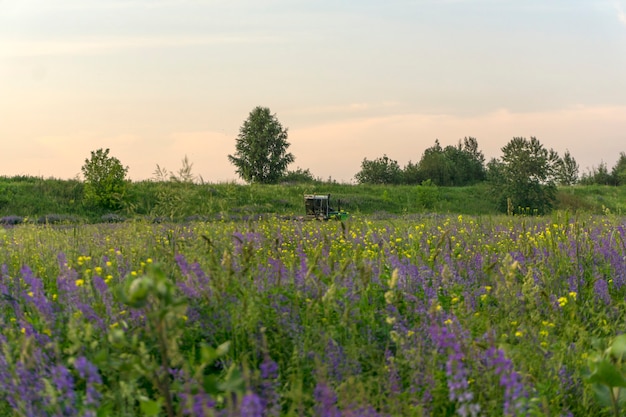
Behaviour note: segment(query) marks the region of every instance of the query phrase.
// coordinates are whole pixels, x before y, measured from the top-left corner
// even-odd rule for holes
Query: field
[[[426,214],[380,220],[356,215],[346,222],[303,222],[275,219],[154,224],[140,221],[87,225],[18,225],[0,229],[0,415],[15,416],[461,416],[599,416],[621,415],[625,370],[621,364],[626,348],[624,337],[626,306],[626,219],[613,215],[568,215],[560,211],[549,218]]]

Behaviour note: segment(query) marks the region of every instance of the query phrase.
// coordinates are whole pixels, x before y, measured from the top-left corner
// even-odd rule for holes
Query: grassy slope
[[[242,216],[266,213],[297,216],[303,214],[303,193],[330,193],[334,205],[339,198],[341,208],[350,212],[377,216],[433,212],[475,215],[497,214],[491,201],[488,187],[484,184],[467,187],[449,187],[429,188],[413,186],[356,185],[329,183],[266,185],[240,185],[232,183],[202,184],[157,183],[150,181],[130,183],[128,205],[117,213],[124,216],[168,217],[182,219],[191,216]],[[23,177],[0,177],[0,217],[13,215],[35,219],[51,215],[67,215],[88,221],[97,221],[109,211],[85,206],[82,200],[83,183],[76,180],[61,180]],[[626,187],[592,186],[574,186],[560,189],[556,209],[600,213],[607,209],[618,214],[626,212]]]

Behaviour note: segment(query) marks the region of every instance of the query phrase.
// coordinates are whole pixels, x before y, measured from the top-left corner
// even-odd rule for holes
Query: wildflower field
[[[626,381],[622,363],[626,348],[626,265],[626,219],[616,216],[570,216],[559,212],[551,217],[475,217],[434,215],[373,221],[357,217],[345,222],[304,222],[273,219],[250,222],[203,222],[184,224],[127,223],[94,225],[45,226],[26,224],[0,229],[0,415],[19,416],[604,416],[620,415]]]

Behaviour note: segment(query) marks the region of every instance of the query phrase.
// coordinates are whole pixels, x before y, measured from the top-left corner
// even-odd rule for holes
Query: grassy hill
[[[93,222],[122,220],[129,218],[144,217],[152,220],[165,219],[183,220],[191,218],[209,219],[224,218],[245,218],[267,214],[286,216],[298,216],[304,214],[302,194],[317,193],[330,193],[335,206],[338,198],[341,208],[352,213],[380,217],[430,212],[476,215],[498,214],[486,184],[463,187],[440,187],[373,185],[356,185],[332,183],[287,184],[275,185],[242,185],[233,183],[203,184],[145,181],[131,183],[124,207],[114,212],[87,206],[83,200],[83,183],[77,180],[46,179],[27,176],[13,177],[0,177],[0,216],[5,223],[25,218],[38,222],[75,221]],[[626,187],[596,186],[572,186],[559,189],[556,209],[578,212],[604,213],[608,211],[618,214],[626,213]]]

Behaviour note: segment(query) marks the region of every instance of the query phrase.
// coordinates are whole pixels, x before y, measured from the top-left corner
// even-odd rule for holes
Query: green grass
[[[281,216],[298,216],[304,214],[302,195],[310,193],[330,193],[335,206],[338,200],[341,208],[352,213],[381,217],[430,212],[473,215],[498,215],[487,183],[464,187],[440,187],[368,185],[356,185],[320,182],[304,184],[260,185],[242,185],[234,183],[204,184],[194,184],[171,182],[142,181],[130,183],[123,208],[115,212],[118,217],[179,220],[194,218],[206,219],[225,218],[246,218],[266,214],[273,214]],[[83,183],[77,180],[61,180],[24,176],[14,177],[0,177],[0,217],[12,216],[27,217],[31,220],[60,219],[88,222],[98,222],[111,213],[101,208],[88,206],[83,199]],[[626,187],[596,186],[572,186],[559,189],[556,209],[600,214],[605,212],[622,213],[626,210]]]

